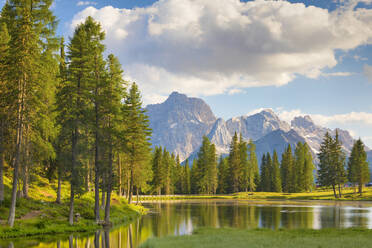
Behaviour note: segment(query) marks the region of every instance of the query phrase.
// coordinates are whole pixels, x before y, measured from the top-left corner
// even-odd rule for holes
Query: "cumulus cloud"
[[[372,83],[372,66],[366,64],[365,66],[364,64],[364,74],[367,78],[370,83]]]
[[[330,12],[326,9],[305,5],[301,3],[290,3],[286,1],[264,1],[260,0],[245,2],[237,0],[161,0],[148,7],[131,9],[120,9],[109,6],[99,9],[88,7],[74,16],[71,27],[74,27],[88,16],[92,16],[101,23],[106,32],[108,50],[118,55],[127,74],[141,85],[144,94],[166,95],[174,89],[192,95],[211,95],[232,92],[248,87],[271,86],[280,86],[289,83],[299,75],[311,78],[316,78],[322,75],[322,70],[332,68],[337,64],[335,50],[347,51],[362,45],[372,43],[372,9],[356,8],[356,1]]]
[[[93,5],[97,5],[97,2],[87,1],[79,1],[77,4],[77,6],[82,6]]]
[[[353,75],[353,73],[349,72],[334,72],[330,73],[322,73],[322,76],[327,77],[345,77]]]

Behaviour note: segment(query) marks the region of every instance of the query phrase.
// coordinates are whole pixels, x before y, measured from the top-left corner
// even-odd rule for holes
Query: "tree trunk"
[[[118,188],[118,194],[120,198],[122,195],[122,180],[121,165],[120,155],[118,152],[118,185],[119,183]]]
[[[337,196],[335,185],[332,185],[333,190],[335,198],[339,198]]]
[[[58,179],[57,194],[56,203],[59,204],[61,204],[61,177],[62,175],[61,170],[62,169],[58,168]]]
[[[358,191],[360,192],[357,192],[361,195],[362,195],[363,189],[363,183],[360,183],[359,181],[358,187]]]
[[[29,181],[28,183],[29,177],[29,173],[28,162],[28,155],[26,151],[26,159],[25,159],[27,162],[24,164],[23,169],[23,182],[22,193],[23,197],[27,199],[28,197],[28,189]]]
[[[338,184],[339,197],[341,198],[342,197],[341,184]]]
[[[137,186],[136,189],[136,196],[137,200],[136,204],[139,204],[139,190]]]
[[[100,217],[99,200],[99,172],[97,167],[95,167],[95,210],[94,208],[95,215],[95,219],[97,223],[100,221]]]
[[[15,155],[14,164],[12,189],[11,198],[11,204],[9,210],[8,223],[10,227],[14,227],[15,212],[17,196],[17,189],[18,183],[20,158],[21,152],[21,148],[23,133],[23,113],[24,105],[23,107],[24,102],[23,93],[22,88],[23,90],[24,83],[19,82],[19,86],[21,93],[18,104],[17,130],[16,140]]]
[[[76,124],[72,138],[72,157],[71,176],[71,183],[70,200],[69,219],[69,224],[72,225],[73,225],[74,221],[74,200],[75,190],[75,186],[77,183],[77,178],[75,166],[76,166],[77,154],[78,135],[78,131],[77,124]]]
[[[69,224],[72,225],[73,225],[74,221],[74,187],[72,183],[71,186],[70,197],[69,214]]]
[[[87,166],[86,174],[85,177],[86,175],[85,180],[85,188],[86,192],[89,192],[89,184],[90,176],[89,178],[90,168],[90,163],[88,159]]]
[[[105,212],[105,221],[106,223],[110,223],[110,213],[111,195],[112,190],[113,172],[113,160],[112,147],[110,147],[109,162],[107,186],[107,192]]]
[[[128,203],[130,204],[132,200],[133,190],[133,166],[131,163],[130,179],[129,192],[128,199]]]
[[[102,190],[101,195],[102,193],[101,198],[101,209],[104,209],[106,204],[105,198],[106,194],[105,195],[106,191],[105,190],[106,186],[105,188],[106,184],[105,175],[102,175]]]
[[[4,130],[3,129],[4,127],[3,120],[1,120],[0,139],[0,205],[3,203],[4,199],[4,181],[3,177],[4,171],[4,150],[3,146],[4,138],[3,134]]]

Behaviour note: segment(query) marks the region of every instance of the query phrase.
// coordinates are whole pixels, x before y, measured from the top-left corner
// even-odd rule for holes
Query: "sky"
[[[73,34],[74,27],[83,21],[87,16],[91,16],[101,23],[106,35],[107,54],[112,53],[119,57],[124,69],[126,79],[138,83],[142,92],[145,105],[164,101],[171,92],[175,91],[204,99],[211,107],[216,116],[228,119],[232,117],[254,113],[264,108],[272,108],[283,120],[290,121],[296,115],[310,115],[317,124],[333,128],[337,127],[349,130],[355,138],[361,138],[372,149],[372,0],[332,0],[282,1],[196,0],[104,0],[96,1],[56,0],[53,5],[53,10],[59,21],[58,35],[68,38]]]

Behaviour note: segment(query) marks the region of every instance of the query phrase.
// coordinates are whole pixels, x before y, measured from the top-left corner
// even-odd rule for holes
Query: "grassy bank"
[[[81,217],[78,223],[72,226],[67,223],[69,209],[68,205],[69,197],[69,187],[68,183],[63,183],[62,188],[62,204],[55,203],[56,195],[56,183],[50,183],[47,179],[35,175],[32,179],[33,182],[29,190],[29,199],[22,198],[17,200],[16,215],[16,220],[13,228],[9,228],[6,224],[10,202],[10,182],[9,178],[5,177],[5,183],[6,195],[4,204],[0,208],[0,239],[16,238],[20,237],[44,235],[58,234],[74,232],[88,232],[96,230],[101,227],[94,222],[94,194],[89,192],[77,197],[75,203],[75,213],[79,213]],[[115,225],[128,223],[136,218],[145,211],[143,207],[134,205],[128,205],[125,199],[113,194],[112,198],[111,217],[111,222]],[[101,210],[101,216],[105,215]]]
[[[260,248],[264,247],[279,248],[319,248],[323,247],[332,248],[354,248],[364,247],[362,248],[372,247],[371,238],[372,230],[360,229],[340,229],[304,230],[285,230],[281,229],[276,231],[265,229],[260,229],[248,230],[228,228],[215,229],[211,228],[202,228],[195,231],[192,235],[178,236],[172,236],[161,238],[154,238],[147,241],[140,247],[145,248],[155,248],[159,247],[164,248],[173,247],[182,248],[191,247],[195,248],[200,247],[206,248],[231,247],[237,248],[241,247]]]
[[[362,196],[354,192],[354,189],[350,188],[346,188],[342,190],[343,196],[340,198],[335,198],[332,189],[317,189],[312,192],[294,193],[287,193],[265,192],[242,192],[233,194],[221,195],[183,195],[161,196],[153,196],[141,197],[141,201],[162,200],[191,199],[233,199],[256,200],[326,200],[349,201],[372,201],[372,188],[365,188],[363,192]]]

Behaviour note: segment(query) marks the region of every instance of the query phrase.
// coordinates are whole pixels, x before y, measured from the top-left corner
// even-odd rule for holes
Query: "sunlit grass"
[[[155,248],[159,247],[164,248],[172,247],[182,248],[191,247],[196,248],[201,247],[206,248],[231,247],[238,248],[242,247],[259,248],[267,247],[274,248],[318,248],[322,247],[326,248],[349,248],[353,247],[357,248],[361,247],[365,248],[372,247],[371,238],[372,230],[362,229],[340,229],[304,230],[301,229],[291,230],[278,229],[280,230],[258,229],[248,230],[244,229],[224,228],[219,229],[209,228],[202,228],[196,230],[192,235],[176,236],[171,236],[160,238],[153,238],[144,243],[141,248]]]
[[[4,203],[0,208],[0,239],[29,236],[75,232],[86,232],[93,231],[101,227],[96,224],[94,220],[94,196],[93,192],[86,193],[77,197],[75,201],[75,213],[79,213],[81,217],[78,223],[71,226],[68,224],[68,220],[69,206],[68,208],[70,186],[67,181],[62,183],[62,204],[55,204],[57,183],[56,181],[50,182],[46,179],[37,175],[33,175],[29,190],[29,199],[22,198],[17,200],[15,228],[9,228],[6,224],[10,203],[10,188],[11,182],[8,177],[4,177],[6,194]],[[141,205],[129,205],[125,199],[113,193],[110,220],[113,225],[128,223],[146,211]],[[101,217],[105,213],[101,209]]]

